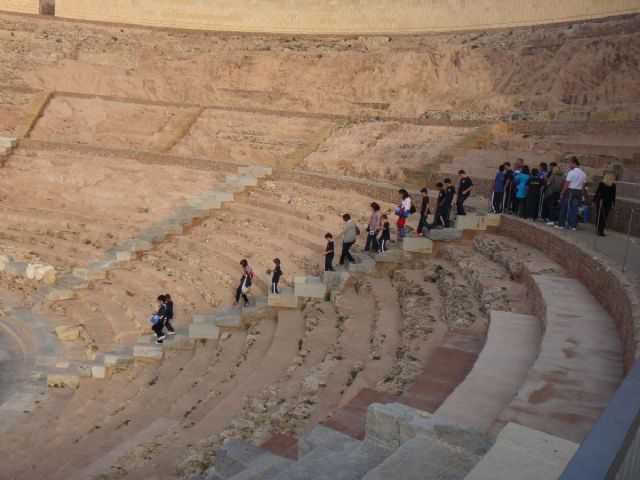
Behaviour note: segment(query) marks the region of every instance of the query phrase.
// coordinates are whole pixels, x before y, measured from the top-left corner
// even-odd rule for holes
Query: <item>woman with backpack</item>
[[[398,192],[401,198],[401,202],[399,206],[395,209],[395,214],[399,217],[396,223],[397,229],[397,239],[400,243],[406,236],[406,232],[405,228],[407,219],[413,212],[414,214],[416,210],[412,203],[411,198],[409,194],[406,189],[399,189]]]
[[[246,259],[241,259],[240,264],[242,267],[243,274],[241,278],[240,283],[236,290],[235,301],[233,305],[237,305],[242,295],[245,307],[249,305],[249,300],[247,294],[252,284],[253,274],[252,270],[248,263]]]
[[[378,244],[377,237],[378,233],[381,229],[381,210],[379,204],[373,201],[370,205],[372,211],[367,228],[367,236],[366,243],[364,251],[369,251],[378,252]]]
[[[157,297],[158,306],[158,310],[153,313],[151,318],[152,328],[157,337],[155,343],[158,344],[162,344],[165,337],[163,332],[164,324],[164,319],[166,314],[165,295],[161,295]]]

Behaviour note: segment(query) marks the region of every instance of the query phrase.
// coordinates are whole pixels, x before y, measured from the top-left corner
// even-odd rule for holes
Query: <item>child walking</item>
[[[242,267],[243,274],[241,278],[240,283],[236,290],[234,305],[238,305],[241,295],[244,301],[244,307],[249,306],[249,301],[247,293],[252,284],[253,272],[246,259],[241,259],[240,264]]]
[[[334,271],[333,265],[333,261],[335,253],[335,248],[333,240],[333,237],[331,233],[326,233],[325,238],[327,242],[324,254],[325,258],[325,271]]]
[[[153,314],[151,318],[152,328],[157,337],[155,343],[158,344],[162,344],[165,337],[163,332],[164,322],[164,318],[166,314],[166,310],[165,299],[164,294],[157,297],[158,306],[158,310],[153,312]]]
[[[390,240],[390,224],[388,218],[386,214],[382,214],[381,217],[382,228],[382,232],[378,242],[379,244],[379,252],[384,253],[387,249],[387,244]]]
[[[279,294],[278,285],[280,279],[283,273],[281,267],[281,262],[279,258],[275,258],[273,261],[275,265],[272,276],[272,288],[271,290],[273,294]]]
[[[165,324],[168,331],[168,335],[175,335],[175,330],[171,323],[174,316],[174,305],[172,300],[170,294],[164,294],[164,301],[166,310],[164,318]]]

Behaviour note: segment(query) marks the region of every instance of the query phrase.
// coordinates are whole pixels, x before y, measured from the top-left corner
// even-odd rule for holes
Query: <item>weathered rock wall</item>
[[[319,34],[328,33],[409,33],[479,29],[542,24],[604,17],[640,11],[640,1],[636,0],[567,0],[560,2],[553,0],[524,1],[500,0],[489,0],[469,2],[465,0],[318,0],[311,2],[304,0],[211,0],[207,1],[187,0],[112,0],[107,3],[101,0],[56,0],[56,15],[67,18],[181,28],[228,31]],[[0,1],[0,9],[4,3],[17,3],[13,1]]]
[[[19,13],[40,14],[40,0],[0,0],[0,10]]]

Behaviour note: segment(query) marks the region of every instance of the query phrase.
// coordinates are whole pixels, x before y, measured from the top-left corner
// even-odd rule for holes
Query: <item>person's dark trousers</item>
[[[275,294],[279,294],[280,293],[278,289],[278,281],[272,281],[272,287],[271,292]]]
[[[159,342],[161,343],[164,341],[159,339],[163,334],[163,329],[164,325],[162,320],[159,320],[156,324],[152,325],[152,330],[155,332]]]
[[[546,212],[548,213],[548,217],[549,221],[557,222],[558,218],[559,211],[559,207],[558,203],[559,199],[559,193],[553,193],[545,197],[543,203],[546,207]]]
[[[342,250],[339,263],[340,265],[344,265],[345,258],[346,259],[347,259],[354,264],[355,260],[349,251],[355,242],[343,242],[342,246]]]
[[[538,212],[540,201],[540,196],[538,195],[527,197],[527,207],[526,218],[529,218],[535,220],[538,218]]]
[[[466,213],[464,209],[464,203],[467,198],[466,196],[459,195],[456,202],[457,211],[457,215],[466,215]]]
[[[426,227],[428,230],[429,226],[426,217],[421,217],[417,228],[417,232],[422,233],[423,233],[423,229]]]
[[[445,228],[449,228],[450,226],[450,221],[451,205],[446,205],[442,207],[442,220]]]
[[[333,266],[334,254],[333,253],[325,255],[325,271],[334,271]]]
[[[249,302],[248,296],[244,293],[242,293],[242,286],[238,286],[237,290],[236,291],[236,302],[238,302],[240,298],[241,296],[246,304],[247,303]]]
[[[368,232],[366,242],[365,249],[363,250],[368,251],[372,251],[377,252],[378,248],[378,241],[376,236],[376,232],[372,232]]]
[[[494,192],[493,195],[494,195],[493,200],[493,209],[494,213],[501,213],[503,205],[502,205],[504,197],[504,192]]]
[[[526,217],[527,209],[527,199],[525,198],[521,198],[519,199],[518,200],[518,207],[517,212],[519,216],[519,217],[524,218]]]
[[[437,205],[436,209],[433,222],[431,225],[432,228],[440,225],[444,225],[442,217],[442,207]]]
[[[596,219],[597,233],[603,236],[606,226],[606,222],[609,214],[613,204],[603,202],[601,206],[599,203],[596,207],[597,209]]]
[[[518,209],[518,200],[516,194],[517,194],[517,190],[516,188],[512,188],[511,187],[509,196],[507,200],[508,202],[509,208],[508,206],[508,211],[512,213],[517,213]]]
[[[577,227],[577,210],[581,200],[582,191],[578,189],[567,189],[564,193],[561,204],[560,213],[558,220],[558,224],[560,227],[564,227],[567,220],[570,227],[574,229]]]
[[[171,323],[171,320],[173,319],[165,319],[165,323],[164,324],[169,332],[175,332],[175,330]]]

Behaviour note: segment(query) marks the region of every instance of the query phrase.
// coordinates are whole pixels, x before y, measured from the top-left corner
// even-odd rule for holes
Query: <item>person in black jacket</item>
[[[606,236],[604,232],[606,225],[607,218],[610,212],[611,208],[615,205],[616,193],[615,174],[612,172],[606,172],[602,180],[599,184],[592,202],[596,204],[596,218],[597,234],[600,236]]]
[[[152,329],[155,333],[157,338],[155,342],[157,344],[162,344],[165,337],[163,332],[164,324],[164,319],[166,314],[166,310],[165,299],[164,295],[157,296],[158,306],[158,310],[153,313],[152,321],[155,320],[155,323],[152,323]]]
[[[279,258],[275,258],[273,261],[275,265],[272,275],[272,287],[271,292],[274,294],[279,294],[278,285],[280,279],[283,273],[281,267],[281,262]]]
[[[168,335],[173,335],[176,333],[174,328],[171,323],[171,322],[174,317],[174,305],[172,300],[170,294],[165,294],[164,297],[165,298],[164,302],[166,307],[166,311],[164,317],[165,325],[168,331]]]
[[[467,176],[465,170],[459,170],[458,175],[460,180],[459,183],[458,193],[456,201],[457,215],[466,215],[464,208],[464,203],[470,195],[473,188],[473,182],[470,177]]]
[[[531,170],[531,177],[529,180],[527,187],[526,207],[525,218],[528,219],[537,220],[540,207],[541,194],[544,182],[542,178],[539,175],[539,171],[536,167]]]
[[[419,223],[417,229],[416,236],[423,236],[423,229],[429,229],[428,218],[429,212],[429,199],[428,192],[427,188],[423,188],[419,191],[422,198]]]
[[[443,221],[445,228],[450,228],[450,216],[454,198],[456,194],[456,188],[452,184],[451,179],[447,178],[444,181],[445,192],[443,209],[442,216]]]

